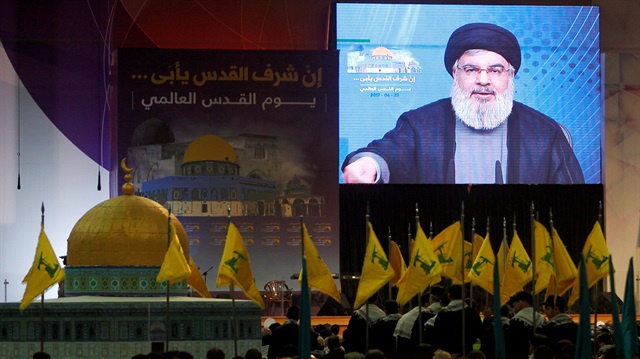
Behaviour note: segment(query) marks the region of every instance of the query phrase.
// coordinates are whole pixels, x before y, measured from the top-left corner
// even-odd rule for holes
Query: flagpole
[[[535,248],[535,231],[534,214],[535,210],[534,203],[532,200],[530,208],[530,229],[531,247],[532,259],[533,257],[532,264],[532,277],[531,281],[532,283],[533,305],[534,308],[537,308],[537,304],[538,300],[537,296],[535,292],[536,290],[535,286],[536,280],[536,264],[537,260]]]
[[[475,231],[475,217],[472,217],[471,234],[470,238],[471,238],[471,262],[472,264],[475,259],[473,255],[474,253]],[[469,296],[472,302],[473,298],[473,284],[470,280],[469,282],[470,290]]]
[[[423,343],[423,335],[422,327],[423,329],[422,316],[422,291],[418,297],[418,308],[419,338],[419,344]],[[419,213],[418,205],[416,202],[415,207],[415,223],[417,229],[418,227],[420,218]],[[430,238],[431,236],[431,230],[430,232]]]
[[[503,237],[502,242],[504,251],[503,256],[503,276],[505,272],[506,274],[507,256],[508,258],[507,251],[507,242],[508,244],[507,237],[507,230],[506,217],[503,217]],[[502,300],[501,294],[503,289],[501,289],[500,298],[500,304]],[[505,280],[504,282],[506,282],[506,277]]]
[[[299,338],[299,343],[298,343],[300,358],[305,358],[310,356],[310,322],[310,290],[308,280],[307,266],[304,248],[304,226],[303,215],[300,215],[301,253],[302,251],[301,266],[302,269],[301,274],[301,292],[300,307]]]
[[[389,254],[389,258],[391,258],[391,240],[392,242],[391,229],[389,225],[388,227],[388,249],[387,253]],[[388,299],[391,300],[392,298],[392,286],[390,281],[387,285],[388,285]]]
[[[234,356],[237,356],[238,351],[237,324],[236,311],[235,298],[233,280],[229,285],[230,294],[232,305],[232,329],[234,344]],[[229,204],[227,204],[228,221],[227,226],[227,237],[228,239],[228,234],[231,221],[231,214],[230,216],[231,209]]]
[[[45,332],[44,321],[44,294],[46,290],[42,292],[41,297],[41,307],[40,330],[40,351],[44,353],[44,336]],[[42,230],[44,230],[45,218],[45,214],[44,216],[45,210],[44,204],[42,201],[41,208],[41,226]]]
[[[165,340],[165,351],[169,351],[169,344],[170,322],[170,284],[169,280],[166,280],[166,307]],[[169,248],[171,241],[170,229],[171,217],[171,207],[168,208],[167,232],[167,249]]]
[[[461,211],[460,222],[462,241],[461,246],[462,250],[461,263],[461,276],[462,298],[462,336],[461,338],[462,342],[462,351],[463,357],[466,356],[466,337],[465,333],[466,329],[465,310],[465,302],[466,294],[464,278],[464,272],[465,268],[464,261],[465,248],[464,250],[465,226],[465,214],[464,201],[462,201],[461,206]]]
[[[595,307],[594,310],[594,333],[597,333],[597,325],[598,309],[597,300],[599,292],[598,291],[598,284],[594,285],[595,291],[594,289],[593,302]],[[603,209],[601,200],[600,202],[599,200],[599,208],[597,220],[601,228],[603,228],[602,225],[602,209]],[[617,299],[617,293],[616,295],[614,291],[613,294],[612,301],[616,301]],[[602,279],[603,283],[606,279],[606,277]],[[604,238],[606,244],[606,235]],[[586,257],[585,259],[585,264],[586,262]],[[601,231],[604,233],[604,230]]]
[[[486,239],[488,235],[490,241],[491,237],[489,234],[490,232],[490,218],[491,217],[487,216],[487,221],[485,239]],[[485,293],[485,307],[489,305],[489,293],[487,290]],[[494,265],[494,266],[497,265],[497,261]],[[494,314],[495,316],[495,313]]]
[[[536,292],[535,294],[535,289],[536,277],[535,279],[536,271],[536,263],[537,259],[535,249],[535,237],[534,233],[535,229],[534,224],[534,203],[532,200],[530,208],[530,229],[531,247],[532,259],[533,257],[532,264],[532,275],[531,280],[532,284],[533,304],[533,334],[535,334],[536,323],[535,320],[535,313],[537,309],[538,302]]]
[[[408,262],[409,264],[412,258],[411,238],[412,231],[411,233],[411,223],[409,222],[408,226],[407,237],[407,241],[406,250],[408,254],[405,258],[408,258]],[[412,303],[413,305],[413,299],[412,297],[409,301],[410,307]],[[408,270],[408,265],[407,268]]]
[[[553,252],[555,258],[555,231],[553,223],[553,217],[552,208],[550,208],[549,211],[549,223],[551,239],[551,244]],[[554,279],[555,285],[553,289],[554,291],[553,296],[554,294],[554,298],[557,298],[558,291],[558,287],[557,266],[557,264],[554,257]]]
[[[365,324],[366,322],[365,329],[365,354],[368,350],[369,346],[369,298],[366,298],[365,305]],[[366,244],[368,247],[369,235],[369,226],[370,216],[369,207],[369,203],[367,200],[366,214],[365,219],[366,217],[366,233],[365,231],[366,237]],[[362,278],[362,272],[361,274],[361,280]]]
[[[304,226],[303,215],[301,215],[299,216],[300,220],[300,230],[301,238],[300,242],[301,246],[301,255],[303,259],[304,257],[305,250],[304,243]]]

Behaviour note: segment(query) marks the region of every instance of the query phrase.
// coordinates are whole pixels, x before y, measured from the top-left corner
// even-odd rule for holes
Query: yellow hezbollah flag
[[[469,273],[469,279],[473,284],[481,287],[489,293],[493,293],[493,270],[495,263],[495,255],[492,248],[488,233],[483,241],[482,245]]]
[[[26,282],[26,287],[24,295],[19,308],[23,312],[30,304],[33,299],[44,292],[53,285],[61,281],[65,278],[65,273],[59,262],[58,258],[54,252],[52,247],[45,233],[43,228],[41,228],[35,255],[34,261],[28,273],[25,278]]]
[[[464,275],[465,283],[469,282],[468,276],[472,266],[474,259],[475,259],[473,251],[473,244],[470,242],[465,240],[463,241],[464,247]]]
[[[570,289],[574,281],[578,276],[578,271],[557,232],[554,231],[553,239],[554,258],[556,271],[554,276],[551,277],[546,293],[546,297],[551,295],[556,296],[560,296]]]
[[[394,277],[394,272],[386,255],[378,239],[373,230],[371,223],[367,221],[368,231],[368,239],[363,267],[355,299],[354,308],[360,308],[365,302]]]
[[[586,241],[582,253],[585,259],[585,266],[587,277],[587,283],[589,288],[596,284],[600,279],[606,276],[609,272],[609,266],[608,262],[610,258],[610,253],[607,246],[600,224],[596,221],[593,228]],[[574,281],[572,292],[569,301],[570,306],[578,300],[580,292],[580,281],[576,278]]]
[[[192,257],[190,255],[188,262],[191,272],[191,274],[188,279],[188,285],[192,287],[196,292],[200,294],[201,297],[206,298],[211,298],[211,295],[209,291],[205,281]]]
[[[462,250],[462,234],[460,225],[460,221],[457,221],[435,236],[435,237],[431,242],[431,246],[438,259],[440,264],[442,267],[442,275],[451,279],[453,284],[462,284],[462,269],[463,265]]]
[[[532,280],[532,262],[523,245],[515,229],[509,250],[507,259],[507,263],[504,274],[503,284],[501,288],[501,305],[505,304],[509,301],[510,297],[521,291],[524,286]]]
[[[540,222],[534,220],[534,242],[536,270],[535,276],[536,278],[534,294],[537,294],[548,287],[550,281],[552,276],[555,276],[555,265],[553,243],[548,231]]]
[[[191,270],[185,256],[176,233],[175,227],[170,222],[170,244],[166,253],[158,275],[156,279],[157,282],[162,282],[167,281],[171,284],[183,280],[188,279],[191,274]]]
[[[218,271],[217,283],[217,287],[228,285],[236,285],[240,286],[245,295],[263,309],[264,305],[261,295],[256,285],[254,277],[252,273],[249,255],[240,233],[234,224],[230,221],[225,245]]]
[[[484,241],[484,238],[480,235],[476,233],[474,234],[473,247],[473,257],[472,261],[475,261],[479,253],[481,248]]]
[[[392,286],[397,286],[399,282],[406,270],[406,265],[405,263],[399,247],[397,243],[391,240],[391,244],[390,259],[391,265],[394,271],[394,278],[390,282]]]
[[[332,274],[319,254],[311,238],[305,225],[303,224],[303,234],[304,255],[307,261],[307,267],[308,285],[317,289],[321,292],[326,294],[334,299],[338,302],[340,302],[340,294]],[[298,278],[302,279],[302,275]]]
[[[438,283],[441,279],[442,267],[431,247],[431,241],[428,240],[419,223],[418,224],[413,252],[407,269],[400,281],[397,299],[398,303],[402,306],[408,302],[417,295],[422,293],[426,288],[433,284]]]
[[[496,262],[498,266],[500,281],[501,279],[501,291],[504,284],[504,275],[507,261],[507,257],[509,252],[509,247],[505,239],[503,239],[496,255]]]

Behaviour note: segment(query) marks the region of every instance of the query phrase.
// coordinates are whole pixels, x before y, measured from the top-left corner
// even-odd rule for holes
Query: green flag
[[[299,349],[299,358],[310,358],[311,352],[311,326],[310,303],[309,283],[308,283],[306,258],[303,255],[302,264],[302,281],[301,286],[300,309],[299,336],[299,341],[298,345]]]
[[[580,254],[579,278],[580,282],[580,295],[579,297],[580,305],[579,324],[577,338],[576,349],[574,359],[590,359],[594,356],[591,349],[590,326],[590,313],[589,290],[587,282],[587,274],[586,272],[584,255]]]
[[[623,337],[619,314],[619,310],[617,300],[611,300],[611,309],[613,324],[614,343],[623,343]],[[615,283],[613,265],[611,256],[609,256],[608,264],[609,270],[609,277],[611,285],[611,293],[616,293],[615,287]],[[618,359],[624,359],[624,347],[621,345],[615,345],[616,357]]]
[[[629,266],[626,281],[623,305],[622,320],[623,345],[625,353],[625,358],[635,358],[639,356],[638,345],[638,341],[634,292],[634,273],[633,256],[629,262]]]

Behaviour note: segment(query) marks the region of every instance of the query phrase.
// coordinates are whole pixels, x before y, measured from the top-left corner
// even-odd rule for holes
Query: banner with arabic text
[[[222,255],[229,216],[240,231],[247,247],[258,289],[271,279],[284,279],[291,288],[298,289],[297,281],[289,278],[300,271],[301,241],[300,219],[301,215],[318,250],[333,274],[339,271],[338,185],[335,180],[338,152],[337,89],[337,51],[262,51],[119,49],[118,54],[118,147],[117,160],[126,157],[128,166],[134,168],[133,178],[136,194],[159,202],[179,218],[189,237],[191,255],[207,280],[210,290],[215,290],[216,269]]]

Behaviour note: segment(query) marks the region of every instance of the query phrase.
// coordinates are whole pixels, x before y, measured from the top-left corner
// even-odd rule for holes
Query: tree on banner
[[[456,221],[433,238],[431,242],[431,246],[438,259],[440,264],[442,267],[442,275],[451,279],[453,284],[462,284],[462,269],[463,265],[462,250],[462,235],[460,221]]]
[[[489,237],[489,233],[487,233],[486,237],[483,241],[482,245],[469,273],[469,279],[473,285],[479,286],[489,293],[494,293],[494,279],[493,272],[496,261],[495,255],[493,251]]]
[[[394,272],[386,255],[378,239],[373,230],[371,223],[367,220],[368,237],[365,257],[354,304],[354,308],[359,308],[372,296],[394,277]]]
[[[391,265],[394,271],[394,278],[389,282],[393,286],[397,286],[400,280],[406,271],[407,267],[399,247],[397,243],[391,240],[391,248],[389,258],[390,256]]]
[[[506,304],[513,295],[522,290],[524,286],[532,280],[532,262],[523,245],[516,231],[514,229],[514,234],[508,252],[506,265],[503,277],[503,286],[501,292],[501,305]]]
[[[609,273],[609,267],[608,262],[610,258],[610,254],[602,231],[599,222],[596,221],[591,232],[586,241],[582,253],[585,259],[585,267],[586,271],[588,288],[590,288]],[[571,295],[568,302],[572,306],[578,299],[581,292],[580,288],[581,282],[576,279],[573,284]]]
[[[191,274],[191,270],[189,264],[186,259],[178,238],[176,232],[174,225],[170,223],[170,234],[169,232],[170,243],[166,253],[158,275],[156,279],[157,282],[162,282],[167,281],[171,284],[189,278]]]
[[[431,247],[431,242],[427,238],[419,223],[418,222],[413,252],[409,264],[405,273],[400,280],[397,301],[401,306],[404,305],[417,295],[422,293],[429,286],[440,282],[442,273],[442,267]]]
[[[534,294],[537,294],[548,287],[550,281],[552,276],[555,276],[555,269],[554,248],[551,237],[547,229],[539,222],[534,220],[534,244],[535,256],[534,260],[536,265],[535,284]]]
[[[53,285],[62,281],[65,277],[65,273],[57,257],[43,228],[41,228],[35,254],[34,261],[29,271],[24,280],[26,283],[25,291],[19,308],[22,312],[30,305],[33,299],[42,294]]]
[[[245,295],[262,309],[264,309],[264,303],[261,295],[255,283],[255,279],[252,273],[250,259],[247,250],[240,233],[233,223],[229,222],[227,237],[224,249],[218,271],[217,282],[217,287],[234,284],[240,286]]]
[[[340,294],[336,284],[330,271],[321,257],[312,240],[305,225],[303,223],[303,235],[304,255],[306,258],[307,272],[308,282],[309,286],[317,289],[321,292],[326,294],[334,299],[338,302],[340,302]],[[302,276],[300,276],[299,282],[302,282]]]

